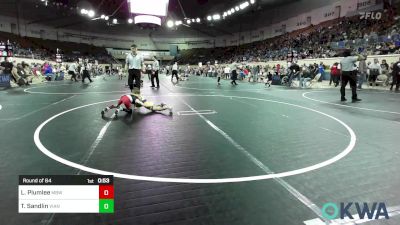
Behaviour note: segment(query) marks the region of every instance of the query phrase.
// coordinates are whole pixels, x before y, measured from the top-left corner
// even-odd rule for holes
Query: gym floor
[[[121,95],[129,92],[123,81],[108,77],[98,77],[90,84],[73,83],[69,81],[46,83],[26,89],[12,89],[0,91],[0,132],[1,136],[0,167],[0,192],[3,200],[0,206],[0,217],[8,225],[30,224],[35,225],[125,225],[129,224],[142,225],[282,225],[321,224],[319,208],[326,202],[384,202],[392,215],[397,215],[400,210],[400,184],[399,169],[400,149],[398,143],[400,131],[400,95],[386,91],[370,90],[359,91],[359,97],[364,100],[359,103],[340,103],[339,89],[288,89],[278,86],[266,88],[261,84],[240,83],[234,88],[224,79],[221,86],[217,86],[215,78],[193,77],[188,81],[172,84],[169,77],[162,76],[160,89],[151,89],[146,77],[142,93],[149,101],[171,105],[175,114],[149,112],[144,109],[137,110],[130,116],[123,112],[115,119],[110,111],[103,119],[99,112],[108,105],[115,104]],[[87,174],[93,169],[115,173],[115,214],[109,215],[87,214],[18,214],[17,197],[18,175]],[[389,220],[359,221],[359,224],[400,224],[400,216],[392,216]]]

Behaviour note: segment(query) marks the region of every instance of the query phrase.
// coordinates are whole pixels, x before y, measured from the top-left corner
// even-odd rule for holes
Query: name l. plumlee
[[[21,194],[24,195],[50,195],[51,193],[50,191],[42,190],[29,190],[25,191],[21,191]]]

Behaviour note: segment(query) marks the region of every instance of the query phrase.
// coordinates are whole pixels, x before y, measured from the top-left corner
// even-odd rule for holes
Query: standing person
[[[117,67],[118,71],[118,79],[121,80],[123,79],[123,75],[124,71],[123,71],[122,67]]]
[[[156,57],[157,56],[153,56],[153,60],[152,69],[153,69],[151,79],[152,86],[151,87],[155,88],[154,81],[155,79],[157,83],[157,88],[160,88],[159,81],[159,71],[160,67],[159,62]]]
[[[277,64],[276,69],[276,73],[277,75],[281,75],[281,65],[279,64]]]
[[[166,68],[166,74],[168,77],[170,70],[170,66],[167,65]]]
[[[144,61],[143,57],[138,54],[137,50],[137,46],[135,44],[131,45],[131,52],[127,55],[126,60],[125,70],[129,71],[128,72],[128,84],[131,91],[133,91],[134,87],[140,89],[141,85],[141,72],[143,68],[143,65]]]
[[[366,63],[366,60],[364,59],[359,62],[359,67],[358,72],[359,72],[358,89],[362,90],[360,89],[362,89],[362,84],[363,86],[364,81],[366,81],[368,71],[368,67]]]
[[[15,82],[16,84],[17,82],[16,78],[13,77],[11,73],[13,68],[14,67],[12,62],[11,62],[9,57],[5,57],[5,61],[1,62],[0,66],[3,67],[3,73],[10,76],[10,78],[14,80]]]
[[[319,66],[318,67],[318,73],[322,74],[321,75],[320,80],[317,82],[321,82],[325,76],[325,67],[323,63],[324,62],[320,62]]]
[[[390,91],[393,91],[393,87],[396,83],[396,87],[395,91],[398,92],[400,87],[400,61],[399,61],[395,63],[394,63],[392,72],[393,80],[391,86]]]
[[[71,81],[75,80],[75,82],[79,82],[78,81],[76,77],[77,64],[78,63],[74,62],[70,64],[68,68],[68,74],[71,75]]]
[[[389,84],[389,79],[390,75],[389,77],[390,74],[389,73],[390,67],[386,60],[382,60],[381,67],[381,74],[386,75],[387,77],[387,79],[385,83],[383,84],[384,86]]]
[[[146,73],[147,73],[149,81],[151,81],[152,71],[152,67],[149,63],[149,65],[147,65],[146,69]]]
[[[88,59],[86,59],[83,64],[81,69],[82,79],[82,83],[84,83],[86,78],[88,78],[91,84],[93,82],[90,77],[90,65],[88,61]]]
[[[175,75],[178,83],[179,80],[178,73],[178,64],[179,63],[175,62],[172,67],[172,75],[171,80],[172,82]]]
[[[350,81],[350,85],[352,90],[352,101],[354,102],[358,102],[362,100],[358,98],[357,93],[357,71],[353,69],[355,69],[354,64],[358,61],[365,59],[364,57],[360,55],[356,56],[351,56],[351,50],[347,50],[343,53],[345,58],[341,60],[342,77],[341,96],[341,101],[343,102],[348,100],[345,97],[345,88]]]
[[[259,78],[260,70],[260,66],[258,65],[254,67],[253,68],[253,73],[254,79],[253,77],[253,82],[258,82]]]
[[[230,70],[229,66],[225,66],[224,70],[225,78],[225,79],[229,79],[230,75]]]
[[[294,60],[293,63],[289,64],[288,67],[289,72],[288,74],[289,78],[288,83],[288,87],[291,87],[292,85],[292,83],[295,78],[299,78],[300,81],[300,75],[301,69],[299,65],[297,64],[297,60]]]
[[[231,77],[232,82],[230,83],[233,85],[238,85],[236,82],[236,81],[238,78],[237,68],[235,66],[232,70]]]
[[[370,86],[376,86],[376,80],[379,75],[380,75],[382,70],[378,59],[374,59],[374,62],[368,67],[370,71],[369,82]]]
[[[341,73],[340,70],[340,64],[336,62],[336,63],[333,64],[331,68],[331,78],[330,85],[331,85],[332,80],[336,88],[339,84],[340,76]]]
[[[222,72],[217,70],[217,82],[218,86],[221,85],[220,82],[222,73],[220,73]]]

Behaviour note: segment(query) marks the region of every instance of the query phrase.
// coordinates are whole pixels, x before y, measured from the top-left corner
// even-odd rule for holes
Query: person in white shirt
[[[90,73],[91,67],[88,61],[88,59],[86,59],[83,64],[81,68],[82,79],[82,83],[84,83],[86,78],[88,78],[91,84],[93,81],[91,80]]]
[[[376,80],[379,75],[382,74],[382,69],[379,63],[379,61],[378,59],[374,59],[374,62],[370,65],[368,66],[369,72],[369,80],[370,86],[376,86]]]
[[[178,83],[179,80],[178,73],[178,64],[176,61],[172,67],[172,75],[171,80],[172,82],[175,75]]]
[[[227,65],[224,69],[225,79],[229,79],[230,77],[230,67],[228,66]]]
[[[71,75],[71,81],[75,80],[75,82],[79,82],[78,81],[76,77],[77,64],[78,63],[74,62],[70,64],[68,68],[68,74]]]
[[[154,80],[156,80],[157,86],[157,88],[160,88],[159,81],[159,73],[160,67],[159,62],[156,57],[157,56],[153,56],[152,73],[151,80],[152,86],[150,87],[154,88],[155,87]]]
[[[126,61],[125,70],[127,70],[129,75],[128,78],[128,83],[129,87],[132,91],[134,87],[139,88],[140,90],[141,84],[141,73],[143,69],[143,65],[144,61],[143,57],[138,54],[137,51],[137,47],[134,43],[131,47],[131,51],[127,56]]]
[[[220,83],[222,72],[218,70],[220,69],[215,69],[217,70],[215,71],[217,75],[217,82],[218,86],[221,85]]]

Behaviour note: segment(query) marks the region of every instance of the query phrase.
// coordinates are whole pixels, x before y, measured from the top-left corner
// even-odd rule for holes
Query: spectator
[[[359,72],[358,89],[362,90],[362,86],[367,77],[368,69],[366,62],[365,58],[364,60],[363,58],[362,61],[361,59],[359,63],[358,74]]]
[[[340,64],[336,62],[336,63],[333,64],[331,68],[331,75],[330,84],[328,85],[331,85],[332,81],[335,85],[336,88],[339,84],[340,77],[341,73],[340,68]]]
[[[11,72],[12,72],[13,67],[14,67],[12,62],[10,62],[10,58],[6,56],[5,61],[3,61],[0,65],[0,66],[4,68],[3,71],[4,74],[6,74],[10,75],[12,79],[13,79],[16,84],[17,82],[16,78],[13,77]]]
[[[378,59],[374,59],[374,62],[370,65],[368,66],[369,70],[369,80],[370,86],[376,86],[376,81],[377,77],[381,74],[381,67]]]

